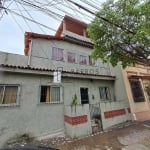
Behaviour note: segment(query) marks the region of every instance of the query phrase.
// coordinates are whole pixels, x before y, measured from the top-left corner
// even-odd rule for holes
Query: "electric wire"
[[[78,11],[76,7],[74,7],[74,5],[70,5],[68,4],[67,0],[66,3],[68,5],[68,8],[69,8],[74,11],[73,12],[76,12],[74,14],[76,14],[79,13],[80,15],[77,15],[75,16],[75,15],[72,15],[73,17],[76,17],[76,18],[81,18],[81,15],[84,19],[82,19],[82,20],[86,20],[86,23],[88,21],[90,22],[92,18],[92,17],[82,12],[82,11],[79,11],[79,10]],[[65,5],[64,6],[65,6]],[[81,19],[80,20],[81,20]]]
[[[12,0],[10,4],[9,2],[9,5],[6,6],[6,8],[4,7],[3,8],[4,10],[1,16],[0,17],[0,21],[1,21],[5,13],[7,14],[7,8],[8,8],[10,7],[13,2]],[[5,0],[2,5],[3,7],[4,5],[5,4]]]
[[[22,5],[21,4],[22,7],[31,19],[35,21],[35,20],[29,12],[30,11],[27,11],[25,7]],[[40,29],[44,34],[45,32],[39,24],[36,24]]]
[[[30,7],[35,8],[41,12],[45,13],[50,16],[52,17],[52,15],[55,19],[59,17],[60,18],[61,18],[62,20],[63,16],[57,13],[46,8],[43,8],[39,6],[24,0],[19,1],[21,0],[19,0],[15,0],[19,3]]]
[[[26,24],[31,31],[32,31],[32,30],[26,19],[23,17],[23,19]],[[15,0],[15,3],[21,15],[23,16],[22,10],[21,12],[20,9],[18,5],[18,2],[17,4]]]
[[[20,24],[19,24],[11,12],[10,14],[12,18],[19,28],[24,35],[24,31]]]
[[[57,30],[47,26],[36,21],[22,15],[16,12],[9,9],[7,9],[7,11],[16,15],[24,18],[34,23],[39,24],[39,25],[44,27],[45,28],[50,29],[48,30],[55,31],[56,33]]]
[[[113,25],[123,30],[128,33],[134,34],[134,32],[126,28],[122,25],[115,23],[108,19],[99,15],[97,15],[98,18],[102,20],[111,25]],[[75,2],[71,0],[66,0],[69,1],[71,3],[72,3],[78,7],[91,14],[95,16],[96,16],[96,13],[90,10],[82,5],[80,5],[80,4]]]

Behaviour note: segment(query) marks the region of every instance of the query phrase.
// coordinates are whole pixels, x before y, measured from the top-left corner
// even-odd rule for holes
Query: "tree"
[[[139,62],[142,63],[146,64],[150,66],[150,0],[107,0],[107,2],[103,4],[102,9],[98,12],[97,12],[96,16],[89,26],[88,29],[89,35],[94,44],[94,48],[93,55],[96,58],[101,58],[104,62],[109,61],[113,66],[117,65],[118,61],[122,63],[123,67],[125,67],[130,64]]]

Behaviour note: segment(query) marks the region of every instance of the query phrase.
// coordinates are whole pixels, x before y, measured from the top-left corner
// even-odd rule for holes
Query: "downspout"
[[[32,48],[32,39],[30,45],[29,50],[28,63],[27,65],[30,66],[31,64],[31,60]]]

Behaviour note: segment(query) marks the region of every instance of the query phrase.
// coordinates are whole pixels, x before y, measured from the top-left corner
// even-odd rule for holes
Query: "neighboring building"
[[[139,64],[138,64],[134,66],[135,67],[130,66],[123,70],[124,81],[126,88],[127,93],[130,105],[131,111],[133,115],[133,119],[136,120],[145,120],[150,119],[150,68],[147,66]]]
[[[1,52],[0,57],[0,112],[1,116],[0,127],[0,141],[5,140],[9,137],[11,137],[18,133],[19,134],[28,133],[34,136],[39,137],[52,135],[56,135],[60,133],[64,133],[74,137],[84,136],[101,129],[105,129],[113,125],[130,120],[131,120],[130,109],[126,92],[122,76],[122,71],[120,66],[113,68],[108,64],[103,64],[101,60],[94,60],[91,56],[93,45],[89,39],[86,32],[87,25],[84,23],[70,17],[65,16],[55,36],[45,35],[27,32],[25,34],[25,56],[18,55]]]

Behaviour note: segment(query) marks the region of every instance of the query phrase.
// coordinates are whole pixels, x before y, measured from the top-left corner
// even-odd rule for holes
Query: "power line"
[[[63,17],[63,16],[57,13],[46,8],[43,8],[39,6],[34,4],[35,3],[31,3],[27,1],[21,0],[22,1],[18,0],[17,1],[18,3],[31,7],[37,9],[42,12],[43,12],[52,17],[53,16],[56,20],[56,17],[58,17],[62,19]]]
[[[95,16],[96,16],[102,20],[106,22],[119,28],[122,29],[127,32],[130,33],[134,34],[134,32],[128,29],[121,25],[114,23],[109,20],[108,19],[96,14],[97,13],[93,12],[87,8],[83,6],[78,3],[75,2],[71,0],[66,0],[73,4],[87,12]]]
[[[24,7],[25,12],[28,14],[31,19],[35,21],[31,14],[27,11],[23,5],[21,5],[23,9]],[[38,23],[37,25],[40,29],[41,31],[45,33],[45,32]]]
[[[26,19],[23,17],[23,19],[27,25],[30,30],[32,31],[32,30]],[[15,3],[21,15],[23,16],[23,15],[18,5],[18,2],[17,4],[15,0]]]
[[[9,9],[7,9],[7,11],[16,15],[20,17],[24,17],[23,18],[28,20],[32,22],[40,25],[40,26],[44,26],[43,27],[56,32],[56,30],[52,28],[38,22],[29,18],[22,15],[16,12]]]
[[[24,31],[22,27],[17,21],[14,16],[10,13],[10,14],[14,21],[18,26],[22,33],[24,33]]]
[[[87,0],[79,0],[81,1],[85,4],[86,4],[96,9],[96,10],[100,10],[100,8],[96,5],[92,4],[95,2],[92,2],[92,3]]]

